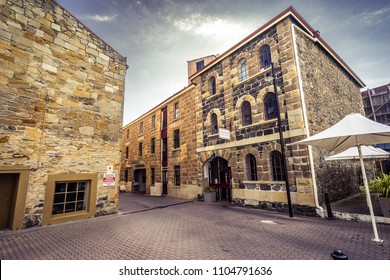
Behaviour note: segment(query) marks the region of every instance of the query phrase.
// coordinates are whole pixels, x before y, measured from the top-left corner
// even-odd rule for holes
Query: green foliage
[[[382,173],[380,175],[375,178],[375,179],[370,181],[369,186],[370,192],[380,193],[378,195],[388,198],[390,193],[390,174],[386,174]]]

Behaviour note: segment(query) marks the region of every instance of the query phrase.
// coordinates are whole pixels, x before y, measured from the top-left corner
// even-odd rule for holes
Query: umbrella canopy
[[[340,121],[333,126],[315,135],[295,143],[293,144],[308,145],[312,145],[324,148],[330,151],[338,149],[345,149],[356,146],[359,155],[364,185],[366,192],[367,204],[370,212],[374,233],[374,237],[373,241],[381,242],[378,236],[377,230],[367,179],[363,158],[361,146],[373,144],[388,143],[390,142],[390,127],[373,121],[357,113],[353,113],[346,116]]]
[[[390,153],[387,152],[379,148],[376,148],[372,146],[361,146],[361,148],[363,159],[369,159],[374,160],[388,158],[390,157]],[[356,147],[352,147],[342,152],[325,158],[326,161],[345,160],[360,160],[359,155],[358,148]]]
[[[315,135],[295,143],[294,144],[312,145],[324,148],[330,151],[337,150],[335,149],[344,150],[354,146],[363,145],[367,145],[385,143],[390,143],[390,127],[371,120],[357,113],[353,113],[346,116],[340,121],[333,126]]]

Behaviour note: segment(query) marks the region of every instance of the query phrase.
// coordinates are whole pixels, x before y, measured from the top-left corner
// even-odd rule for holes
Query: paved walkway
[[[125,260],[177,260],[205,260],[209,259],[228,260],[262,259],[267,260],[331,260],[330,254],[336,249],[341,249],[351,260],[390,260],[390,225],[378,224],[379,237],[385,240],[382,244],[370,240],[373,236],[373,231],[370,223],[340,220],[330,220],[312,217],[296,216],[292,218],[285,214],[262,210],[233,207],[223,204],[210,204],[196,201],[192,202],[170,198],[144,196],[129,194],[121,194],[120,214],[51,226],[46,226],[14,232],[0,232],[0,259],[46,259]]]

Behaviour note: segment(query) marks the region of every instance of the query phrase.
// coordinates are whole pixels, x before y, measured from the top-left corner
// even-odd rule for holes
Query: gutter
[[[295,63],[297,68],[298,77],[298,81],[300,93],[304,122],[306,133],[307,138],[310,136],[308,119],[307,117],[307,113],[304,93],[300,67],[299,63],[297,47],[295,36],[295,28],[300,28],[293,24],[291,26],[294,54]],[[309,159],[311,174],[313,184],[313,188],[315,201],[315,205],[317,214],[323,218],[325,217],[324,210],[319,204],[318,195],[318,187],[317,187],[315,171],[314,166],[314,162],[312,150],[312,146],[310,144],[308,147]],[[317,38],[313,38],[302,31],[308,38],[317,43]]]

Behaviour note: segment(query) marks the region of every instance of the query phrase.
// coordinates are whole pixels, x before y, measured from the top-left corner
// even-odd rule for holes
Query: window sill
[[[176,148],[172,150],[172,152],[176,152],[181,151],[181,148]]]

